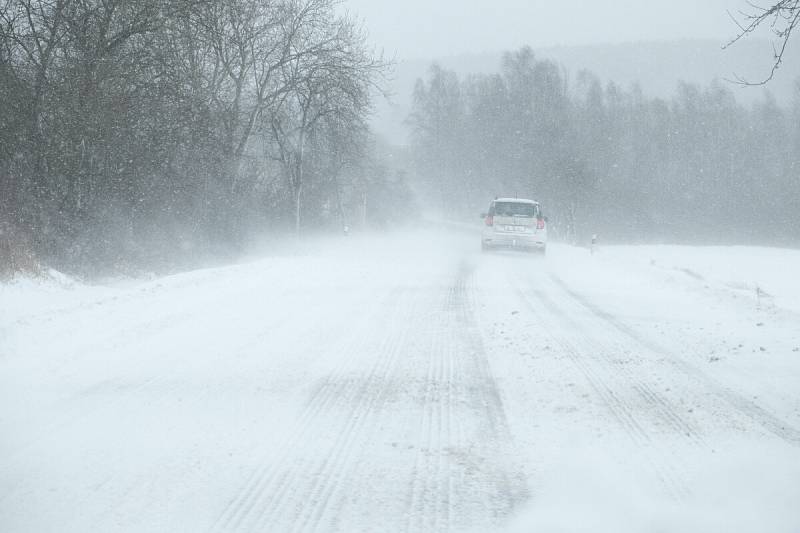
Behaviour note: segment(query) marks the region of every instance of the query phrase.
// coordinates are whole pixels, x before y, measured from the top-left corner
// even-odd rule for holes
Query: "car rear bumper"
[[[546,248],[546,243],[539,235],[522,235],[494,233],[490,235],[484,235],[482,240],[484,247],[493,248],[517,249],[538,250],[542,250]]]

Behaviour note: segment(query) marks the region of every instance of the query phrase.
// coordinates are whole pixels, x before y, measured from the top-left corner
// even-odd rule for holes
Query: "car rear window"
[[[526,217],[533,218],[538,215],[538,206],[532,204],[512,202],[495,202],[492,209],[494,216],[509,217]]]

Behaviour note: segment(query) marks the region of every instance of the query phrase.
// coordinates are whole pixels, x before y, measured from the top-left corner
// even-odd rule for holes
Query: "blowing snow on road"
[[[68,280],[22,281],[0,286],[0,527],[4,532],[173,531],[747,531],[796,532],[800,527],[800,283],[800,251],[751,248],[609,247],[594,255],[583,249],[553,244],[546,259],[520,254],[480,254],[474,234],[451,233],[332,239],[243,264],[177,275],[124,286],[87,286]]]

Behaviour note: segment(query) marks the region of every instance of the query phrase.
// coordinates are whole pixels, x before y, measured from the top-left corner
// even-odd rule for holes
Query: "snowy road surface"
[[[2,532],[217,531],[800,531],[800,251],[745,248],[627,247],[605,248],[593,257],[582,249],[553,245],[546,260],[518,254],[477,254],[478,234],[455,233],[343,239],[308,245],[245,264],[178,275],[125,286],[90,287],[62,280],[20,282],[0,287],[0,524]]]

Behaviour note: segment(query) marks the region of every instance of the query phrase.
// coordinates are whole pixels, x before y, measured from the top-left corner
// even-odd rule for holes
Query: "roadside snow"
[[[651,246],[614,246],[601,248],[594,256],[584,249],[557,246],[550,258],[549,268],[585,300],[636,329],[640,335],[670,354],[699,367],[705,368],[735,390],[746,393],[775,409],[794,424],[800,426],[800,411],[791,400],[796,397],[800,379],[800,275],[800,250],[736,247]]]
[[[619,246],[600,249],[600,257],[608,256],[616,263],[628,263],[642,267],[648,265],[656,269],[661,269],[677,278],[684,278],[682,282],[694,286],[729,292],[745,299],[753,300],[765,307],[775,306],[800,313],[800,250],[740,246],[720,247],[660,246]]]

